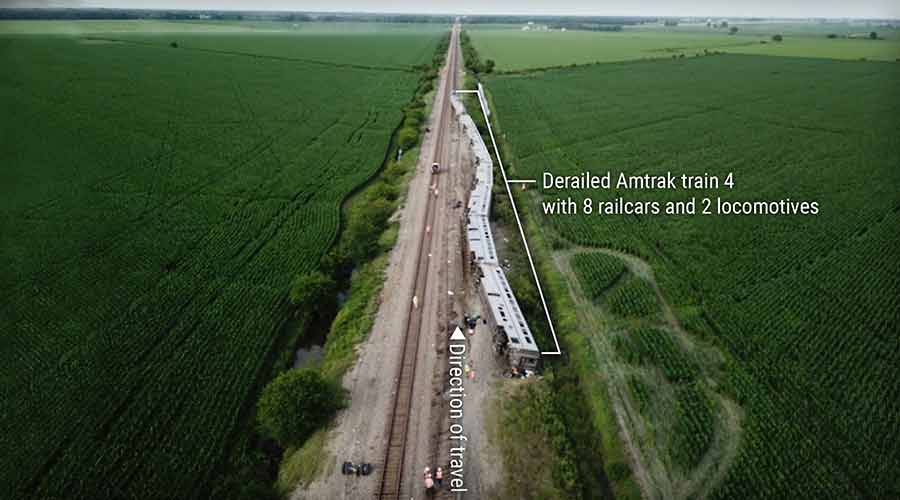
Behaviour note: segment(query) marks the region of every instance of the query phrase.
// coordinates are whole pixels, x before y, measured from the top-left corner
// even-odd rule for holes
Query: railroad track
[[[418,307],[411,306],[404,333],[403,349],[398,370],[391,414],[387,431],[388,436],[377,499],[400,500],[404,477],[405,456],[413,398],[413,391],[421,332],[423,325],[424,300],[428,282],[429,252],[432,244],[437,210],[437,197],[430,192],[427,197],[423,230],[417,249],[416,267],[411,297],[418,297]],[[455,85],[455,76],[458,70],[458,46],[457,31],[452,29],[442,101],[439,117],[433,160],[445,165],[444,136],[446,129],[450,126],[452,109],[450,101]],[[442,174],[433,175],[434,182],[429,184],[429,189],[441,189]]]

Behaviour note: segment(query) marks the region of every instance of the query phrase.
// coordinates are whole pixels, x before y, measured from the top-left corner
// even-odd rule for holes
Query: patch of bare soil
[[[491,433],[495,431],[494,420],[499,417],[493,414],[497,397],[502,397],[503,387],[510,380],[503,378],[503,363],[494,355],[492,335],[488,327],[481,320],[472,335],[468,335],[468,353],[467,364],[473,374],[465,383],[466,393],[463,424],[468,441],[466,454],[468,459],[465,469],[466,485],[470,490],[465,497],[475,499],[499,498],[501,482],[504,476],[504,465],[502,456]],[[466,313],[473,316],[482,316],[488,313],[482,310],[475,282],[468,282],[467,289]]]

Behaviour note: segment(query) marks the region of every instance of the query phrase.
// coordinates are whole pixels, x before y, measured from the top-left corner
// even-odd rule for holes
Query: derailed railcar
[[[498,354],[506,357],[511,367],[521,374],[537,370],[540,362],[540,352],[503,271],[499,266],[488,266],[482,265],[483,275],[480,280],[480,296],[485,313],[484,317],[492,332],[495,349]]]
[[[519,374],[536,371],[540,364],[540,351],[529,328],[498,259],[489,220],[493,174],[493,163],[486,146],[474,123],[459,100],[454,96],[452,102],[473,152],[476,171],[467,206],[467,220],[466,241],[470,264],[477,279],[484,320],[490,329],[496,353],[506,358],[511,368]]]
[[[498,263],[496,252],[488,221],[486,217],[470,217],[467,227],[467,240],[468,252],[472,269],[475,276],[479,277],[483,275],[481,267],[484,265],[491,265],[496,266]]]

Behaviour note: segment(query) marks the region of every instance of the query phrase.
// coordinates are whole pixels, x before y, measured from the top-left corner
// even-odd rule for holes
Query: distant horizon
[[[33,6],[15,5],[9,6],[0,4],[0,10],[96,10],[119,11],[140,11],[225,12],[268,13],[327,14],[376,15],[404,15],[438,17],[443,16],[474,17],[522,17],[545,18],[560,17],[583,18],[660,18],[699,19],[706,18],[730,20],[817,21],[841,21],[845,20],[862,21],[900,21],[900,17],[816,16],[800,16],[746,15],[696,14],[685,15],[665,14],[603,14],[529,13],[485,13],[469,14],[457,12],[436,12],[391,10],[387,11],[357,10],[323,10],[301,9],[267,8],[216,7],[137,7],[80,5],[76,6]]]
[[[0,8],[146,10],[277,12],[303,12],[314,13],[442,15],[477,16],[536,16],[595,17],[638,17],[746,19],[750,18],[796,20],[822,19],[851,20],[900,20],[900,2],[893,0],[860,0],[850,3],[839,0],[796,0],[786,4],[777,0],[736,1],[702,0],[643,0],[636,2],[621,0],[606,0],[601,3],[587,0],[495,0],[486,2],[482,0],[433,0],[426,2],[414,0],[396,0],[386,4],[377,0],[343,0],[337,3],[318,0],[260,0],[253,2],[246,0],[0,0]]]

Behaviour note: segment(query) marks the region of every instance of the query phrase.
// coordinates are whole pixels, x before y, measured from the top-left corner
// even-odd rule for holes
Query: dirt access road
[[[459,322],[467,301],[471,301],[470,287],[464,281],[463,248],[465,205],[473,174],[471,167],[462,168],[469,156],[449,100],[462,78],[457,25],[452,28],[451,41],[429,121],[429,130],[424,136],[417,165],[404,205],[401,209],[398,241],[393,249],[378,313],[370,336],[360,348],[358,363],[345,377],[343,384],[350,394],[350,406],[339,414],[335,428],[329,434],[325,469],[315,482],[294,492],[293,499],[423,498],[422,467],[443,461],[446,436],[446,403],[443,396],[447,365],[446,344],[451,326]],[[347,477],[339,472],[344,461],[373,463],[375,470],[369,477]],[[432,176],[431,165],[435,161],[441,164],[441,172]]]

